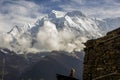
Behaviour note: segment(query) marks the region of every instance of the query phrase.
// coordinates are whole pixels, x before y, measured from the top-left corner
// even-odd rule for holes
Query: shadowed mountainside
[[[68,76],[69,76],[69,75],[71,68],[74,68],[76,71],[75,77],[81,80],[82,78],[82,73],[83,67],[82,69],[83,65],[82,67],[83,61],[83,55],[84,57],[83,53],[75,52],[78,54],[79,54],[80,57],[78,57],[67,55],[69,53],[62,51],[55,51],[51,52],[52,54],[53,55],[46,56],[38,61],[38,62],[31,66],[27,69],[25,71],[21,76],[21,79],[26,80],[41,80],[39,79],[48,80],[54,80],[58,79],[56,77],[57,72],[58,74],[62,74]]]
[[[59,51],[45,52],[35,53],[37,54],[30,53],[25,55],[23,54],[17,54],[14,52],[7,49],[2,49],[1,47],[0,52],[0,79],[9,80],[38,80],[42,79],[47,80],[54,80],[58,79],[56,77],[57,72],[58,74],[62,74],[68,76],[71,68],[74,68],[76,71],[75,77],[79,79],[82,79],[83,61],[84,52],[76,52],[70,53],[63,51]]]
[[[7,49],[0,49],[0,80],[1,80],[2,76],[4,80],[19,80],[19,76],[28,65],[28,64],[27,60],[23,57],[16,54],[14,52]]]

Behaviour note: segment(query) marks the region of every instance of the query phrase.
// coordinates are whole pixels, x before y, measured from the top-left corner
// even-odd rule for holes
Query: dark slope
[[[14,52],[7,49],[0,49],[0,80],[2,78],[3,72],[4,71],[4,80],[19,80],[19,76],[22,72],[27,66],[28,64],[25,58],[22,57],[14,53]],[[4,66],[4,69],[3,68]]]
[[[82,63],[83,65],[83,59],[84,53],[82,52],[78,52],[70,53],[62,51],[43,52],[37,53],[36,54],[30,53],[26,55],[20,54],[19,55],[14,52],[7,49],[0,49],[0,79],[2,79],[3,71],[4,70],[4,80],[34,80],[38,80],[42,79],[47,80],[56,80],[56,74],[60,74],[68,76],[70,72],[71,68],[75,68],[76,70],[76,75],[75,77],[81,80],[82,78],[82,72],[83,68]],[[76,54],[76,56],[74,55],[73,57],[73,54]],[[4,63],[3,59],[4,61],[5,59],[5,65]],[[4,69],[3,68],[4,65]]]
[[[69,76],[69,75],[71,68],[75,68],[76,70],[76,75],[75,77],[81,80],[82,78],[82,68],[83,70],[82,65],[83,61],[82,60],[83,56],[81,55],[81,60],[76,58],[72,56],[66,55],[69,53],[61,51],[57,52],[59,51],[55,51],[50,53],[53,54],[48,56],[47,56],[41,59],[35,64],[32,66],[31,66],[27,69],[26,70],[21,76],[21,79],[27,80],[31,79],[32,80],[41,80],[39,79],[48,80],[56,80],[56,74],[59,73],[57,74],[62,74],[68,76]],[[78,53],[81,54],[82,54],[83,53]]]
[[[96,80],[119,80],[120,78],[120,28],[117,29],[110,32],[108,32],[106,36],[98,39],[86,41],[88,42],[84,44],[88,47],[85,48],[85,51],[86,55],[85,53],[84,70],[84,80],[88,80],[88,78],[92,78],[93,79],[98,77],[102,77],[101,78]],[[102,78],[103,77],[105,78]]]

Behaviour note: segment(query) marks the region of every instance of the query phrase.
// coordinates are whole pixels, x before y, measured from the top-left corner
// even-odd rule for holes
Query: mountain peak
[[[15,26],[8,32],[7,33],[12,35],[15,36],[19,34],[21,34],[25,32],[31,28],[31,25],[29,24],[28,24],[21,26],[16,26],[18,25]]]
[[[15,35],[21,32],[23,30],[19,27],[21,26],[15,26],[7,33],[10,34]]]
[[[82,17],[86,17],[87,16],[80,11],[76,11],[66,12],[60,11],[52,10],[50,14],[47,16],[50,18],[61,18],[65,16],[66,15],[71,17],[80,16]]]
[[[64,17],[66,13],[62,11],[60,11],[52,10],[50,14],[48,15],[51,19],[51,17],[54,18],[59,18]]]
[[[80,16],[85,17],[87,16],[80,11],[70,11],[72,12],[67,12],[69,13],[65,14],[71,17]]]

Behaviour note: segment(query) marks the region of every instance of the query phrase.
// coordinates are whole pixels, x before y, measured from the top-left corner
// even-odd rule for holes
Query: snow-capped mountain
[[[81,12],[79,11],[66,12],[58,11],[53,10],[51,13],[41,19],[37,20],[37,21],[33,26],[29,25],[22,26],[16,26],[14,27],[7,33],[0,35],[2,38],[1,40],[2,44],[0,47],[4,47],[2,46],[9,48],[18,52],[35,51],[43,51],[60,50],[71,51],[75,50],[79,50],[83,49],[84,45],[82,43],[86,42],[88,39],[97,38],[101,36],[102,36],[101,31],[94,20],[88,17]]]
[[[113,18],[99,19],[95,19],[96,24],[98,25],[101,30],[102,32],[103,30],[103,34],[106,34],[108,32],[118,28],[119,26],[120,28],[120,17],[115,17],[117,18]]]
[[[120,27],[120,17],[115,17],[117,18],[108,18],[104,19],[104,20],[109,28],[108,31],[111,31],[119,27]]]

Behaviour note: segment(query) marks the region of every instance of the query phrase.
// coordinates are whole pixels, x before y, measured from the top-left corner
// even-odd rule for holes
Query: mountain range
[[[53,10],[51,13],[41,19],[37,20],[35,24],[33,25],[15,26],[8,32],[0,35],[0,36],[2,39],[0,41],[2,43],[0,46],[1,47],[5,47],[18,53],[35,52],[44,51],[61,50],[68,51],[70,52],[74,50],[78,50],[78,51],[82,50],[84,46],[82,43],[86,42],[88,39],[97,38],[101,36],[102,36],[101,31],[95,22],[95,21],[83,14],[82,12],[78,11],[67,12],[57,11]]]

